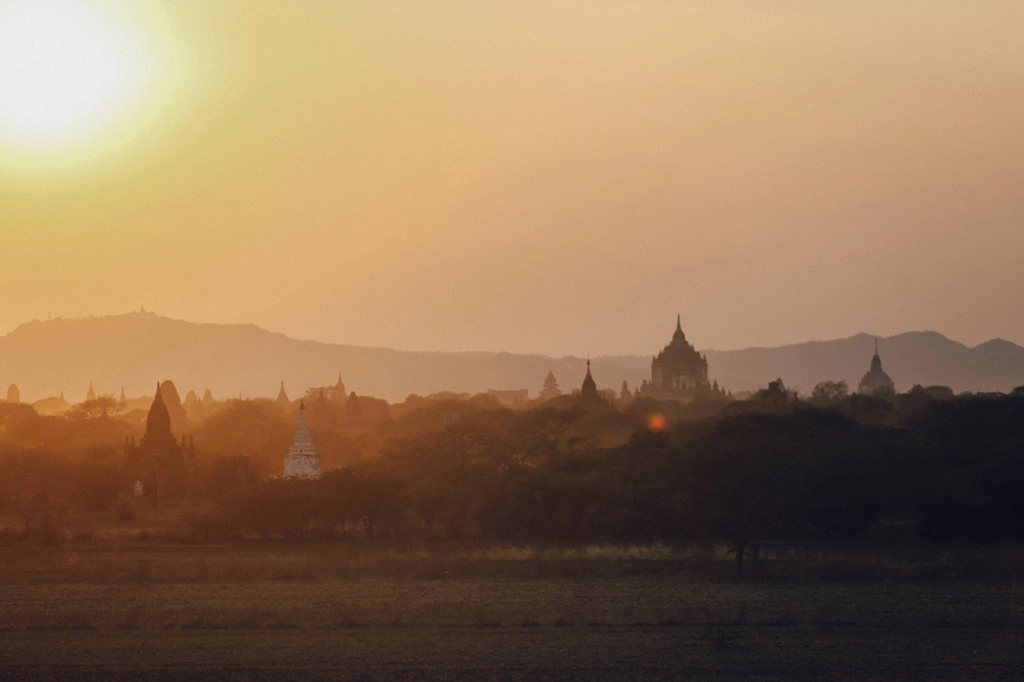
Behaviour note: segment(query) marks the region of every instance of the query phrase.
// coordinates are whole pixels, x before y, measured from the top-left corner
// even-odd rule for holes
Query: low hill
[[[412,392],[422,395],[442,391],[474,393],[494,389],[527,389],[535,397],[549,369],[555,373],[563,392],[579,387],[586,370],[584,358],[481,352],[459,353],[401,351],[298,340],[251,325],[193,323],[141,312],[122,315],[27,322],[0,339],[0,384],[17,383],[25,402],[64,392],[70,403],[82,401],[91,381],[97,393],[119,395],[122,385],[130,396],[151,394],[158,380],[172,378],[181,394],[210,388],[216,398],[275,396],[281,380],[293,399],[310,387],[334,385],[340,373],[349,391],[400,401]],[[934,332],[912,332],[879,340],[884,367],[902,391],[916,383],[948,385],[957,391],[1007,391],[1024,383],[1024,348],[998,338],[971,349]],[[868,367],[875,337],[862,334],[850,338],[777,347],[707,352],[712,377],[733,391],[761,388],[778,376],[789,386],[806,393],[821,379],[845,379],[853,389]],[[618,356],[593,359],[593,374],[600,388],[618,391],[624,379],[633,387],[649,376],[650,356]]]
[[[413,352],[297,340],[250,325],[193,323],[141,312],[115,316],[55,319],[25,323],[0,339],[0,380],[5,388],[12,381],[20,387],[23,402],[63,393],[69,402],[82,402],[91,381],[97,394],[119,395],[122,385],[129,396],[151,394],[158,380],[172,378],[182,397],[190,389],[201,395],[209,387],[217,400],[233,397],[275,397],[282,379],[291,398],[299,397],[309,387],[335,385],[340,373],[348,391],[400,401],[412,392],[423,395],[440,391],[480,393],[489,389],[526,389],[535,397],[549,369],[554,372],[564,392],[580,385],[587,369],[585,358],[478,352],[463,353]],[[643,377],[641,368],[623,367],[611,359],[594,361],[594,375],[618,378],[616,384],[601,382],[602,387],[621,387],[621,377]]]

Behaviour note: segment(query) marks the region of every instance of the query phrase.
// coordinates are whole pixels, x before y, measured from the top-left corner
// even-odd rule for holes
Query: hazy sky
[[[697,347],[723,349],[932,328],[971,345],[997,335],[1024,344],[1024,1],[715,2],[273,2],[176,0],[132,9],[100,0],[81,3],[98,27],[82,37],[85,52],[132,63],[133,92],[116,94],[80,132],[26,139],[18,131],[17,82],[0,70],[0,111],[13,121],[0,139],[0,334],[32,318],[120,313],[143,306],[164,315],[198,321],[249,322],[299,338],[410,349],[470,349],[586,355],[655,353],[669,338],[677,311]],[[109,53],[88,46],[116,33],[123,44]],[[117,67],[107,66],[110,83],[129,82]]]

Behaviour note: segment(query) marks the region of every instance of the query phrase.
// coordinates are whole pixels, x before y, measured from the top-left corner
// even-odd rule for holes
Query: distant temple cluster
[[[677,324],[671,340],[659,353],[651,358],[651,380],[644,380],[636,392],[631,392],[625,380],[617,397],[613,391],[599,391],[591,372],[591,363],[587,359],[587,371],[579,393],[579,401],[583,406],[592,407],[610,404],[616,400],[625,401],[641,396],[665,400],[676,400],[684,402],[710,398],[726,398],[726,392],[719,388],[717,381],[709,381],[707,358],[696,350],[686,339],[681,327],[681,316],[677,315]],[[553,397],[559,394],[554,376],[550,371],[540,394],[541,398]]]
[[[180,497],[194,493],[196,449],[190,426],[203,421],[223,407],[206,388],[202,398],[190,390],[182,402],[172,381],[159,382],[145,417],[145,431],[138,443],[134,434],[124,438],[125,465],[132,478],[134,494],[159,499]],[[548,371],[536,401],[553,401],[565,407],[577,406],[598,411],[624,405],[637,398],[690,402],[708,400],[732,400],[732,394],[719,387],[718,382],[710,378],[708,359],[686,339],[679,314],[670,340],[650,361],[650,377],[633,390],[622,380],[621,390],[599,389],[588,358],[585,375],[579,389],[566,394],[560,389],[553,371]],[[318,415],[343,414],[358,421],[374,410],[374,400],[347,393],[340,374],[335,385],[308,389],[300,400],[291,401],[281,380],[275,402],[288,414],[298,416],[290,448],[279,456],[283,477],[308,479],[321,477],[323,464],[307,422],[307,405],[311,407],[315,425]],[[111,394],[97,395],[91,380],[83,403],[71,407],[62,394],[34,402],[31,406],[43,414],[58,414],[73,409],[88,416],[106,416],[113,413],[132,414],[139,424],[148,399],[140,398],[127,399],[123,385],[118,400]],[[883,369],[876,338],[869,369],[860,380],[856,393],[887,398],[895,397],[895,383]],[[483,396],[510,407],[535,404],[526,389],[486,391]],[[762,402],[786,403],[796,399],[796,393],[785,388],[780,378],[760,393]],[[2,403],[19,404],[22,398],[18,385],[11,383]]]
[[[681,326],[681,316],[677,315],[677,324],[670,341],[651,361],[651,375],[635,392],[631,393],[625,380],[617,397],[613,391],[598,389],[591,371],[591,361],[587,360],[585,377],[577,394],[577,401],[581,406],[593,408],[624,402],[636,397],[647,397],[663,400],[675,400],[683,402],[706,399],[729,399],[731,394],[719,386],[717,380],[709,380],[708,359],[687,341]],[[883,369],[876,339],[869,370],[861,379],[857,390],[859,394],[887,398],[895,397],[895,383]],[[549,371],[539,395],[540,399],[549,400],[561,396],[554,374]],[[773,382],[765,392],[770,397],[792,394],[780,382]]]
[[[159,382],[146,417],[145,433],[137,443],[134,436],[126,436],[124,444],[125,467],[132,477],[134,495],[151,498],[155,504],[160,500],[185,496],[193,492],[196,447],[192,436],[176,438],[172,429],[175,423],[182,425],[189,421],[189,412],[200,414],[205,407],[215,403],[208,388],[201,401],[193,390],[189,392],[183,405],[172,381]],[[321,462],[306,421],[305,400],[300,400],[298,408],[298,423],[291,446],[283,458],[283,473],[285,477],[318,478],[321,474]],[[323,388],[319,389],[317,403],[325,403],[329,401],[349,405],[357,399],[354,393],[346,397],[344,384],[339,376],[337,384],[328,389],[329,399]],[[291,407],[282,382],[276,401],[284,407]],[[86,402],[97,400],[91,382]],[[123,405],[126,400],[123,388],[118,405]]]

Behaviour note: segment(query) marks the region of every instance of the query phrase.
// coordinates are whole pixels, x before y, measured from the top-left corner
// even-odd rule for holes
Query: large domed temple
[[[706,357],[700,354],[686,339],[681,327],[681,319],[677,314],[677,324],[670,342],[651,360],[651,379],[643,383],[640,389],[642,395],[664,399],[689,400],[719,392],[717,382],[713,384],[708,380],[708,365]]]

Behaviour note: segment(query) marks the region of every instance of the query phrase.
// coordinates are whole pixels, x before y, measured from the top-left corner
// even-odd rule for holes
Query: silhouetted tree
[[[539,394],[539,399],[546,400],[559,396],[563,393],[559,388],[555,376],[552,371],[549,370],[544,380],[542,388]]]
[[[78,405],[68,413],[68,417],[72,419],[91,419],[109,416],[115,412],[117,408],[117,402],[113,396],[109,394],[104,394],[91,400],[84,401]]]
[[[849,394],[847,382],[843,380],[837,381],[828,380],[817,383],[812,391],[811,400],[816,403],[822,405],[829,405],[840,401],[846,398]]]

